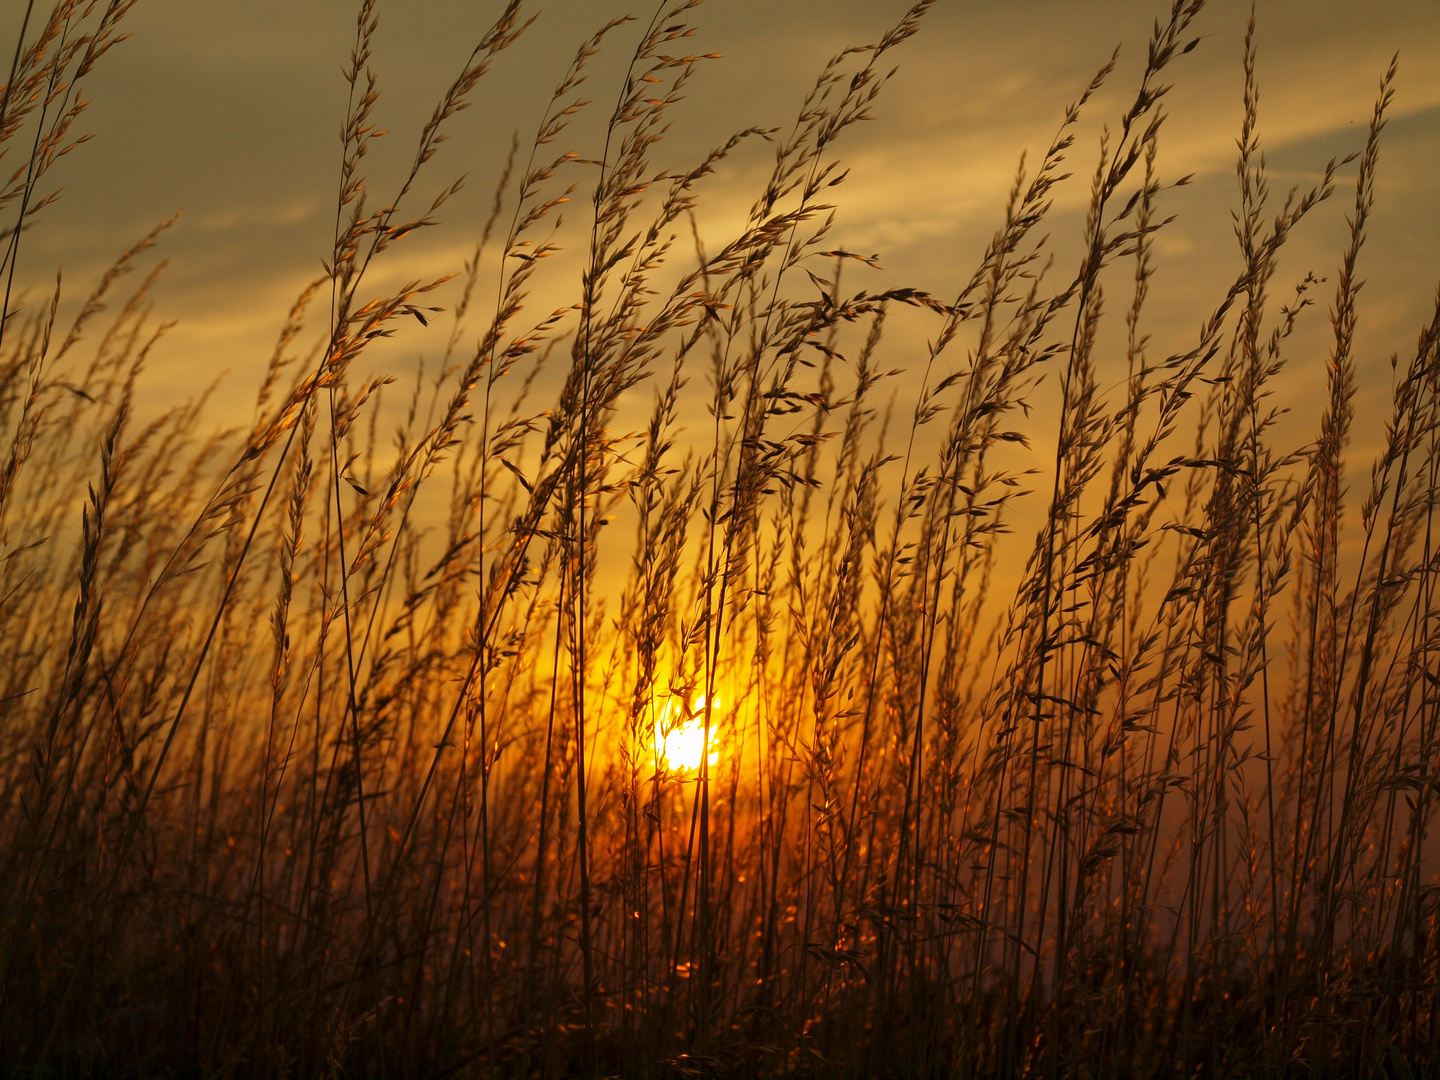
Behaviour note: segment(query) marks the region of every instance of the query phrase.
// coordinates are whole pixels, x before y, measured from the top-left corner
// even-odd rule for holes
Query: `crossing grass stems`
[[[154,313],[165,222],[121,256],[64,322],[61,284],[39,299],[13,286],[53,168],[81,142],[82,81],[114,45],[133,0],[61,0],[47,13],[28,5],[0,109],[5,305],[0,331],[0,700],[0,1039],[8,1075],[1402,1077],[1440,1070],[1440,888],[1433,836],[1440,715],[1435,538],[1440,456],[1440,307],[1394,368],[1392,415],[1374,432],[1354,412],[1364,249],[1397,67],[1384,71],[1364,146],[1280,199],[1265,174],[1254,18],[1246,35],[1232,268],[1188,345],[1161,356],[1149,333],[1147,303],[1175,188],[1160,150],[1169,88],[1198,42],[1202,0],[1180,0],[1155,23],[1138,85],[1095,149],[1076,141],[1116,58],[1080,93],[1037,162],[1021,165],[993,236],[956,296],[849,285],[875,260],[833,245],[844,136],[867,117],[932,2],[921,0],[877,40],[826,63],[789,129],[745,129],[679,170],[656,159],[698,70],[699,0],[606,24],[575,53],[531,142],[513,143],[473,255],[459,274],[377,285],[389,248],[435,227],[457,184],[432,179],[451,120],[486,91],[533,17],[514,0],[485,31],[419,135],[411,166],[388,191],[366,177],[378,100],[376,0],[362,0],[355,25],[332,250],[285,320],[248,425],[209,435],[206,397],[143,420],[145,364],[168,328]],[[1281,249],[1353,177],[1353,208],[1334,280],[1282,278]],[[726,159],[766,143],[774,163],[722,242],[696,216]],[[450,323],[401,399],[368,359],[386,336]],[[1057,188],[1093,159],[1076,265],[1067,271],[1046,235]],[[1326,386],[1306,442],[1279,423],[1294,368]],[[601,48],[632,50],[619,86],[586,87]],[[689,765],[667,758],[667,734],[698,723],[703,752]],[[1293,331],[1329,310],[1329,354],[1296,348]],[[927,327],[918,356],[883,336],[897,316]],[[1040,523],[1021,567],[1004,559],[1012,523]],[[579,260],[560,250],[565,205],[586,221]],[[598,152],[575,122],[610,106]],[[531,295],[569,282],[566,305],[537,312]],[[1054,453],[1030,445],[1034,415],[1054,425]],[[1349,447],[1379,445],[1365,483]]]

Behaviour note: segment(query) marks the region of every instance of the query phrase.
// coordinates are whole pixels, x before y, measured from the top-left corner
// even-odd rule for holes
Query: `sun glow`
[[[721,705],[718,698],[710,704],[711,724],[708,756],[705,752],[705,721],[706,697],[701,695],[691,702],[683,718],[680,705],[672,698],[661,710],[661,714],[655,725],[655,747],[657,756],[670,770],[680,772],[694,772],[699,770],[703,754],[713,768],[719,756],[716,747],[717,735],[715,715]]]

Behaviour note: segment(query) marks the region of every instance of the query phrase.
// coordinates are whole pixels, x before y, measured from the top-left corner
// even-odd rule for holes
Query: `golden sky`
[[[245,399],[294,293],[316,273],[329,245],[345,92],[339,70],[352,41],[355,4],[348,0],[142,0],[128,20],[131,36],[83,88],[94,101],[84,123],[97,137],[56,170],[65,192],[26,241],[20,277],[38,284],[63,264],[71,298],[117,253],[170,213],[184,214],[164,246],[172,264],[157,295],[157,313],[179,323],[155,357],[148,393],[165,402],[187,398],[222,370]],[[1020,153],[1044,149],[1064,108],[1119,43],[1122,65],[1091,109],[1072,163],[1078,176],[1059,195],[1054,226],[1059,251],[1078,228],[1101,122],[1119,113],[1132,90],[1158,3],[1135,0],[938,1],[921,34],[896,53],[900,67],[869,123],[849,132],[837,151],[850,167],[835,236],[847,247],[881,254],[884,277],[947,295],[966,276],[995,225]],[[1327,158],[1359,148],[1380,76],[1393,52],[1400,51],[1398,89],[1380,165],[1378,209],[1362,269],[1369,281],[1361,312],[1362,393],[1388,389],[1388,353],[1412,340],[1440,272],[1440,4],[1430,0],[1259,0],[1261,131],[1278,191],[1311,178]],[[871,41],[906,8],[894,0],[710,0],[698,11],[695,50],[726,54],[695,79],[661,159],[678,166],[745,125],[787,126],[824,59],[843,46]],[[1166,177],[1195,172],[1196,184],[1174,196],[1167,211],[1181,215],[1162,240],[1153,316],[1185,337],[1235,265],[1229,222],[1247,3],[1218,0],[1199,17],[1200,46],[1178,64],[1160,165]],[[387,270],[394,275],[455,270],[471,246],[512,131],[527,140],[576,45],[605,19],[631,9],[610,0],[551,0],[528,6],[538,19],[514,50],[500,57],[429,174],[432,188],[464,172],[470,185],[445,211],[444,226],[409,243]],[[500,4],[452,0],[380,0],[381,27],[373,64],[381,80],[380,124],[393,132],[371,160],[381,180],[408,158],[420,123]],[[1343,184],[1323,217],[1296,240],[1288,269],[1334,276],[1350,193]],[[748,206],[769,156],[760,150],[734,160],[701,196],[717,211]],[[637,27],[616,33],[588,83],[597,116],[607,113]],[[575,129],[576,152],[596,154],[597,128]],[[10,3],[0,20],[10,41],[21,4]],[[412,354],[430,347],[420,338],[401,345]],[[1387,387],[1365,381],[1382,370]]]

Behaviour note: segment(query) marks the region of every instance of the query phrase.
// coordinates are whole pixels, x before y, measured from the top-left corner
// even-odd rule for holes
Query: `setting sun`
[[[621,1076],[641,1080],[1291,1080],[1440,1076],[1440,19],[1440,0],[643,0],[5,0],[0,22],[0,378],[0,1076],[520,1080]]]
[[[680,707],[673,698],[668,702],[655,726],[655,748],[657,757],[671,770],[681,772],[698,771],[705,749],[705,720],[706,696],[700,695],[690,703],[687,719],[679,720]],[[719,710],[721,702],[717,698],[711,705],[711,721],[709,765],[714,766],[717,762],[715,715]]]

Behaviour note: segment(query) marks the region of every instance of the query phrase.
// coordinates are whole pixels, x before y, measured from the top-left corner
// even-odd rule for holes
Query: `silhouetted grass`
[[[1049,264],[1046,214],[1077,153],[1073,132],[1115,61],[1072,104],[1036,166],[1020,169],[992,240],[957,297],[843,286],[851,255],[828,241],[843,134],[866,115],[932,0],[824,68],[790,131],[742,131],[688,171],[661,170],[653,154],[704,55],[687,55],[698,0],[661,7],[647,24],[609,23],[579,50],[530,146],[517,143],[449,313],[431,299],[443,276],[376,291],[373,269],[405,235],[432,226],[453,185],[422,198],[448,120],[484,92],[490,62],[529,27],[518,0],[501,11],[421,131],[410,171],[390,193],[370,189],[375,0],[359,4],[332,252],[282,329],[248,429],[207,437],[203,400],[141,424],[133,402],[156,338],[150,278],[123,292],[165,225],[120,258],[67,329],[49,300],[18,308],[9,286],[49,168],[74,141],[81,80],[114,42],[130,2],[66,0],[28,20],[0,112],[9,161],[0,404],[7,447],[0,476],[0,958],[0,1050],[6,1075],[1409,1077],[1440,1070],[1440,864],[1430,828],[1440,790],[1440,621],[1433,530],[1440,490],[1440,311],[1396,365],[1393,407],[1367,481],[1350,460],[1363,251],[1395,66],[1382,76],[1334,283],[1276,281],[1280,249],[1339,183],[1334,160],[1311,189],[1272,196],[1260,144],[1254,23],[1246,39],[1234,279],[1210,283],[1211,311],[1184,352],[1158,356],[1144,328],[1168,193],[1158,138],[1202,0],[1180,0],[1155,27],[1141,81],[1093,161],[1078,266]],[[704,248],[690,214],[722,159],[763,137],[775,164],[730,240]],[[611,113],[598,159],[567,147],[590,60],[624,31],[640,37]],[[361,359],[397,327],[449,318],[453,329],[398,407]],[[561,310],[533,310],[559,208],[573,196],[589,240]],[[1304,446],[1280,442],[1278,376],[1292,364],[1327,386]],[[889,371],[883,328],[901,307],[928,321],[929,351]],[[1309,304],[1329,304],[1330,354],[1292,356],[1291,333]],[[1017,573],[1010,524],[1024,498],[1041,524]],[[1057,425],[1054,460],[1028,449],[1036,421]]]

